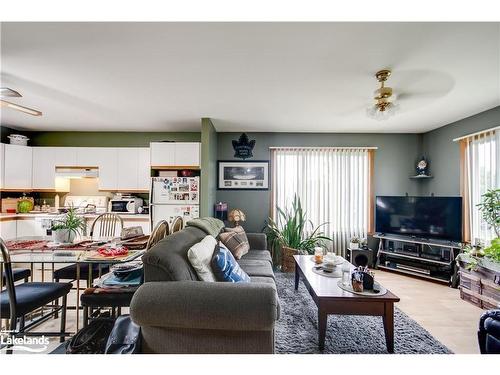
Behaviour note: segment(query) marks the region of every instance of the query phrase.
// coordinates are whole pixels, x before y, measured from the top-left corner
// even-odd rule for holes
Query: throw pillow
[[[224,246],[220,245],[214,256],[212,260],[212,267],[214,272],[216,276],[219,281],[236,282],[250,282],[250,278],[246,272],[242,270],[230,251]]]
[[[188,257],[189,261],[195,270],[199,278],[203,281],[214,282],[216,281],[215,276],[212,270],[211,266],[211,262],[217,243],[216,239],[208,234],[203,240],[197,243],[191,247],[188,251]]]
[[[233,228],[225,228],[225,232],[220,233],[219,237],[222,243],[229,249],[236,259],[241,259],[241,257],[248,253],[249,249],[250,249],[248,239],[244,230],[241,226],[237,226]]]

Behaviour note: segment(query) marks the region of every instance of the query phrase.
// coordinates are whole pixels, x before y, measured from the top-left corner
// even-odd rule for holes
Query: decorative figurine
[[[417,162],[416,169],[417,175],[422,176],[428,176],[428,170],[429,164],[427,160],[422,156],[421,160]]]

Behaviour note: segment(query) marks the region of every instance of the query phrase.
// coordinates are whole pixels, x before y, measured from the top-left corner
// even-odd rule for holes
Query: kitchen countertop
[[[7,213],[0,213],[0,219],[13,219],[11,220],[20,219],[27,219],[44,218],[48,218],[60,215],[55,213],[19,213],[15,214]],[[121,218],[125,220],[129,219],[133,219],[135,220],[140,219],[149,220],[149,214],[118,214]],[[85,214],[81,215],[86,219],[92,219],[96,218],[99,214]]]

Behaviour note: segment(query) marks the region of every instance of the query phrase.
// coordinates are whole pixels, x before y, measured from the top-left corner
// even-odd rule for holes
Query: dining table
[[[89,237],[83,236],[77,237],[73,243],[69,244],[57,243],[53,242],[51,236],[25,236],[5,241],[11,259],[11,263],[16,264],[30,264],[31,270],[31,281],[34,281],[34,265],[41,264],[41,282],[45,282],[45,266],[50,265],[53,273],[57,265],[65,266],[71,264],[76,264],[76,330],[77,333],[79,329],[80,293],[83,288],[80,287],[80,270],[82,265],[89,265],[88,280],[88,285],[92,285],[94,279],[92,272],[92,263],[111,265],[133,261],[143,255],[144,250],[129,250],[126,254],[118,256],[103,256],[97,250],[104,247],[113,247],[121,243],[120,239],[115,237]],[[3,275],[3,259],[0,253],[0,275]],[[3,277],[0,277],[0,292],[3,288]],[[2,324],[0,319],[0,331],[2,328]],[[101,271],[99,266],[99,274]]]

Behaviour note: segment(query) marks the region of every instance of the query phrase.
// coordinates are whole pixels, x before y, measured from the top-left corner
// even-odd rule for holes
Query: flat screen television
[[[375,228],[378,233],[403,235],[416,237],[426,239],[439,239],[460,242],[462,238],[462,197],[422,197],[400,196],[377,196],[376,201]]]

